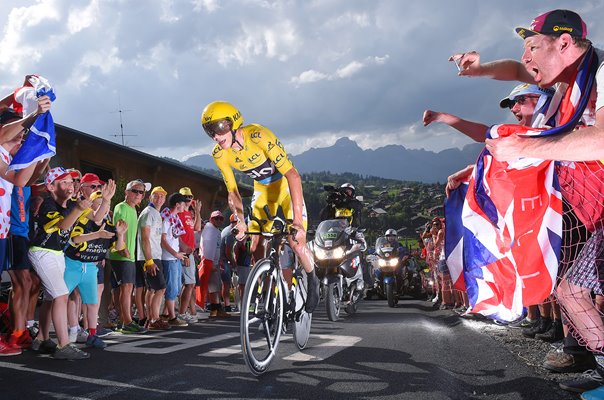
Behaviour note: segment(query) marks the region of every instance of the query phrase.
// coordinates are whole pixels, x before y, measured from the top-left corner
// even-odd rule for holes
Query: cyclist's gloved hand
[[[306,239],[306,232],[302,224],[293,223],[290,227],[290,233],[293,235],[292,240],[296,243],[305,243]]]

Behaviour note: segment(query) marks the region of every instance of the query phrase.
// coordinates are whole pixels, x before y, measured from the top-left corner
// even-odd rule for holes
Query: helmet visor
[[[214,139],[215,136],[219,136],[231,132],[232,128],[232,122],[228,119],[223,119],[209,122],[202,125],[204,130],[210,138]]]

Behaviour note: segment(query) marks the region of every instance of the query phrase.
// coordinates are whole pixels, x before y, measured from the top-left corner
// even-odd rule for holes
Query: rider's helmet
[[[387,236],[397,236],[397,231],[394,229],[388,229],[387,231],[386,229],[385,236],[389,237]]]
[[[201,120],[204,131],[205,131],[212,140],[217,134],[223,134],[230,131],[234,133],[243,123],[243,118],[240,112],[236,107],[229,103],[224,101],[214,101],[205,107],[202,113]]]
[[[340,186],[341,191],[345,193],[350,197],[354,197],[355,195],[355,187],[350,183],[345,183]]]

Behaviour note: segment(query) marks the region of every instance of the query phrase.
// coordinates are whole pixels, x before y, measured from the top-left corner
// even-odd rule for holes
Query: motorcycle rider
[[[361,223],[362,208],[363,206],[361,202],[355,197],[355,187],[350,183],[343,183],[339,189],[332,192],[327,199],[327,205],[322,209],[320,217],[322,221],[342,217],[347,217],[351,227],[356,228],[360,227]]]

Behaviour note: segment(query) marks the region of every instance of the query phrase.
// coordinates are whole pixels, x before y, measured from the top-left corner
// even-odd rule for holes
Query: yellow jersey
[[[228,191],[232,192],[236,190],[237,186],[232,168],[248,174],[257,184],[268,185],[281,179],[293,166],[282,144],[271,130],[261,125],[251,124],[241,128],[243,135],[243,149],[239,150],[229,149],[222,149],[218,144],[213,148],[212,156],[222,175]]]

